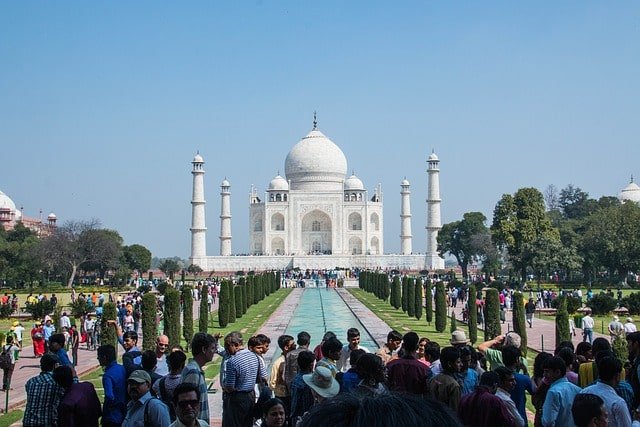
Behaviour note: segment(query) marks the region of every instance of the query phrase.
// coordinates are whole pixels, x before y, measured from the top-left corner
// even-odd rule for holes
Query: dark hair
[[[592,347],[591,343],[584,341],[585,342],[580,342],[577,346],[575,352],[576,355],[581,356],[585,356],[587,352],[591,351]]]
[[[351,338],[359,337],[360,335],[360,331],[356,328],[349,328],[347,332],[347,336],[348,340],[353,339]]]
[[[602,414],[602,407],[604,403],[603,399],[594,394],[586,393],[580,393],[575,396],[571,409],[571,410],[576,427],[586,427],[593,418],[600,417]]]
[[[640,331],[635,332],[627,334],[626,338],[628,340],[626,341],[636,342],[640,342]]]
[[[487,387],[492,388],[497,385],[500,381],[500,378],[498,374],[494,371],[485,371],[481,376],[479,381],[479,385]]]
[[[188,393],[192,391],[196,393],[197,399],[200,400],[201,395],[198,386],[192,383],[182,382],[174,390],[172,399],[173,403],[177,406],[178,402],[178,398],[180,394]]]
[[[543,369],[548,369],[553,371],[560,370],[561,376],[565,376],[566,372],[566,364],[564,360],[558,356],[554,356],[545,361],[543,365]]]
[[[322,345],[322,353],[326,356],[337,351],[341,350],[343,346],[341,342],[335,337],[332,337],[325,341]]]
[[[67,389],[73,385],[73,372],[70,366],[65,365],[56,367],[53,371],[53,378],[62,388]]]
[[[40,360],[40,367],[43,372],[50,372],[54,370],[55,366],[55,365],[59,363],[59,360],[57,356],[51,353],[46,353],[48,354],[43,355],[41,359]]]
[[[611,350],[611,345],[609,341],[605,338],[601,337],[597,337],[599,338],[594,339],[592,345],[592,353],[595,357],[600,351],[604,351]]]
[[[294,339],[292,336],[288,335],[280,335],[278,339],[278,345],[280,349],[284,351],[284,350],[288,343],[294,340]]]
[[[283,402],[283,401],[278,398],[274,397],[266,401],[261,405],[261,408],[263,419],[265,419],[270,409],[278,405],[281,405],[284,410],[285,406]],[[266,425],[266,423],[263,424]]]
[[[598,377],[602,380],[607,382],[612,380],[617,374],[621,373],[622,369],[622,364],[620,360],[614,356],[605,356],[597,361]]]
[[[323,336],[322,341],[326,341],[330,338],[336,338],[336,337],[335,333],[331,331],[327,331]]]
[[[352,367],[356,367],[357,364],[359,359],[365,354],[366,354],[365,350],[361,349],[351,350],[349,361]]]
[[[203,332],[199,332],[193,335],[191,345],[192,351],[192,355],[195,357],[202,353],[211,345],[216,343],[216,339],[211,335]]]
[[[444,404],[432,399],[423,399],[417,396],[390,392],[376,395],[353,393],[342,393],[334,398],[326,400],[310,408],[309,415],[302,419],[300,426],[305,427],[366,427],[376,425],[390,426],[445,427],[456,427],[461,426],[455,415]]]
[[[152,371],[153,369],[157,364],[157,359],[155,351],[151,350],[147,350],[142,353],[141,358],[141,368],[147,371]]]
[[[182,351],[176,351],[169,353],[166,357],[167,364],[170,370],[171,371],[184,368],[186,360],[186,354]]]
[[[258,345],[267,344],[271,342],[271,339],[267,336],[263,334],[257,334],[255,337],[256,341]]]
[[[502,348],[502,357],[504,365],[508,367],[511,367],[518,364],[521,356],[521,351],[517,347],[511,346],[506,347]]]
[[[297,344],[301,346],[306,346],[310,344],[310,341],[311,337],[309,333],[305,331],[302,331],[298,333],[297,338]]]
[[[123,335],[123,340],[128,338],[136,342],[137,342],[138,338],[138,334],[134,331],[126,331]]]
[[[450,371],[450,367],[449,364],[455,363],[456,360],[460,358],[460,353],[458,348],[454,347],[446,347],[441,351],[440,356],[441,366],[443,371]]]
[[[430,341],[426,343],[425,348],[425,356],[427,355],[429,356],[429,360],[432,362],[439,359],[440,357],[440,346],[437,342],[433,341]]]
[[[98,347],[97,352],[97,356],[102,359],[108,364],[116,360],[116,350],[114,346],[110,344],[105,344]]]
[[[418,348],[419,340],[419,336],[414,332],[407,332],[402,338],[403,342],[402,347],[405,351],[409,352],[413,352],[417,350]]]
[[[571,366],[575,360],[575,355],[573,351],[569,348],[567,347],[563,347],[557,352],[557,356],[564,360],[567,367]]]
[[[544,363],[550,358],[553,357],[550,353],[545,352],[541,352],[535,357],[534,362],[534,371],[533,369],[534,378],[542,378],[543,376]]]
[[[380,356],[372,353],[364,353],[359,359],[356,368],[358,375],[365,384],[373,385],[384,382],[385,378],[384,371],[384,364]]]
[[[510,376],[514,376],[514,371],[504,366],[499,366],[493,371],[498,375],[501,382],[505,380]]]
[[[297,361],[300,372],[311,372],[315,358],[315,354],[310,351],[303,351],[298,354]]]
[[[58,333],[56,334],[52,334],[49,338],[49,342],[52,343],[52,342],[61,345],[59,346],[64,346],[65,342],[65,338],[64,334]]]
[[[569,348],[573,353],[575,350],[575,348],[572,342],[570,341],[563,341],[559,343],[554,352],[554,355],[558,355],[560,350],[563,348]]]
[[[387,342],[392,341],[399,341],[403,339],[403,336],[398,332],[394,330],[391,330],[387,335]]]

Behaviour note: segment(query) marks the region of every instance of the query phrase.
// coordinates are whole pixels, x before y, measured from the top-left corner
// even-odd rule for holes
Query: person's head
[[[460,358],[460,353],[458,348],[454,347],[445,347],[440,354],[440,359],[442,368],[444,372],[451,373],[456,373],[460,372],[462,365]]]
[[[123,335],[123,346],[126,352],[137,346],[138,336],[136,332],[134,331],[126,331]]]
[[[281,350],[284,354],[286,354],[292,350],[294,350],[296,345],[294,339],[291,335],[282,335],[278,337],[278,345]]]
[[[66,310],[65,312],[63,312],[62,316],[67,316]]]
[[[535,357],[534,362],[534,368],[533,372],[534,378],[542,378],[544,369],[544,363],[553,356],[549,353],[545,352],[541,352]]]
[[[388,333],[387,338],[387,347],[392,351],[396,350],[400,345],[401,342],[403,338],[401,334],[398,332],[394,330],[393,330]]]
[[[322,352],[324,356],[334,360],[338,360],[340,356],[340,353],[342,349],[342,344],[336,337],[332,337],[322,343]]]
[[[566,348],[570,349],[573,353],[575,350],[575,348],[572,342],[570,341],[563,341],[559,343],[554,352],[554,355],[558,355],[561,349]]]
[[[366,354],[365,350],[361,349],[356,349],[351,352],[349,357],[349,361],[352,368],[356,367],[360,358],[365,354]]]
[[[571,367],[575,360],[575,354],[570,348],[564,347],[557,352],[557,356],[564,360],[567,367],[567,368]]]
[[[503,347],[512,346],[513,346],[519,349],[521,348],[521,339],[520,335],[515,332],[508,332],[505,336],[503,343]]]
[[[217,348],[217,342],[215,338],[210,334],[199,332],[193,335],[191,346],[192,346],[192,354],[194,359],[198,360],[199,365],[202,362],[206,363],[212,360],[216,352]]]
[[[116,351],[114,346],[110,344],[105,344],[98,347],[97,352],[97,358],[101,366],[107,366],[116,361]]]
[[[147,370],[145,371],[151,372],[156,369],[157,362],[156,353],[152,350],[147,350],[142,353],[141,360],[141,365],[142,369]]]
[[[47,326],[51,326],[52,322],[51,319],[46,319],[45,324]]]
[[[627,335],[627,340],[629,356],[630,360],[632,360],[639,356],[640,356],[640,331],[638,332],[633,332]]]
[[[599,352],[604,351],[611,351],[611,345],[608,339],[601,337],[597,337],[599,338],[594,339],[592,345],[592,353],[594,357],[595,358]]]
[[[282,427],[285,422],[285,412],[284,403],[280,399],[276,398],[271,398],[262,404],[261,411],[262,409],[262,426],[267,427]]]
[[[151,385],[151,377],[146,371],[142,370],[134,370],[131,374],[127,380],[127,390],[130,397],[133,401],[137,401],[141,397],[146,394],[149,390]]]
[[[156,355],[159,357],[167,352],[167,351],[169,347],[169,340],[168,336],[164,335],[161,335],[156,338]]]
[[[401,336],[402,342],[402,347],[405,353],[410,354],[415,352],[418,350],[419,336],[414,332],[407,332],[402,338]]]
[[[181,383],[174,389],[172,402],[175,408],[176,416],[182,424],[189,426],[197,420],[200,410],[200,392],[198,387],[192,383]]]
[[[185,365],[186,361],[186,354],[182,351],[173,351],[167,355],[166,359],[168,367],[171,373],[174,374],[180,373],[183,369]]]
[[[459,348],[460,358],[462,366],[461,367],[461,372],[465,373],[472,366],[473,358],[472,354],[473,352],[473,348],[467,345]]]
[[[324,342],[331,338],[336,338],[336,334],[335,333],[331,331],[328,331],[323,335],[322,342]]]
[[[65,365],[56,367],[53,371],[53,379],[64,389],[70,388],[73,384],[73,372],[71,367]]]
[[[581,342],[576,346],[576,350],[575,352],[576,356],[584,358],[583,359],[583,361],[590,360],[593,358],[592,351],[592,347],[591,343],[584,341],[585,342]]]
[[[479,386],[487,387],[491,393],[495,393],[500,383],[500,378],[498,374],[494,371],[485,371],[481,376],[479,382]]]
[[[13,344],[14,340],[13,336],[12,335],[8,335],[6,338],[6,343],[9,344]]]
[[[298,346],[304,347],[308,347],[310,343],[311,337],[309,333],[305,331],[302,331],[298,333],[297,338],[297,342]]]
[[[521,353],[520,349],[512,346],[507,346],[502,349],[502,357],[504,365],[508,368],[514,370],[520,361]]]
[[[601,381],[614,386],[618,384],[620,380],[620,375],[622,371],[622,364],[620,360],[613,354],[597,359],[598,376]]]
[[[565,376],[566,374],[566,365],[564,360],[560,357],[554,356],[545,361],[543,368],[543,375],[549,382],[553,382]]]
[[[243,346],[243,340],[241,332],[234,331],[226,335],[224,339],[224,345],[225,349],[229,355],[233,355],[237,353]],[[251,346],[251,341],[256,339],[253,336],[250,340],[249,346]]]
[[[440,345],[436,342],[434,341],[430,341],[426,343],[425,348],[425,357],[427,361],[432,362],[433,362],[439,359],[441,354]]]
[[[349,328],[347,332],[347,337],[348,343],[350,348],[353,349],[357,348],[360,342],[360,333],[358,329],[356,328]]]
[[[319,402],[325,399],[332,398],[338,394],[340,386],[333,376],[330,370],[325,367],[320,366],[315,368],[313,372],[309,374],[303,375],[303,381],[310,387],[315,400]]]
[[[575,396],[571,409],[574,423],[577,427],[604,427],[608,425],[608,414],[602,398],[594,394],[588,393],[580,393]]]
[[[495,371],[498,375],[500,380],[500,387],[506,391],[510,393],[514,389],[516,382],[514,374],[514,371],[504,366],[501,366],[495,369]]]
[[[465,332],[461,330],[454,330],[451,335],[450,344],[455,347],[459,348],[463,346],[467,345],[471,342],[467,339]]]
[[[255,337],[256,341],[256,345],[254,349],[255,352],[260,355],[263,355],[267,353],[269,349],[271,341],[269,337],[263,334],[257,334]]]
[[[64,334],[60,333],[58,334],[52,334],[49,339],[49,348],[52,352],[56,352],[63,348],[65,344],[65,339]]]
[[[380,356],[372,353],[365,353],[357,361],[356,371],[365,384],[376,385],[384,381],[384,364]]]
[[[418,344],[417,356],[420,358],[424,358],[425,354],[425,348],[427,344],[429,341],[429,339],[425,337],[421,337]]]
[[[297,362],[299,368],[299,372],[308,373],[312,372],[315,359],[315,354],[310,351],[303,351],[298,354]]]

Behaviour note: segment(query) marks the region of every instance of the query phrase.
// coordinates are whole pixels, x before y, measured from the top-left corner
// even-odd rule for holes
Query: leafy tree
[[[560,343],[564,341],[571,341],[571,337],[569,325],[569,314],[568,316],[566,301],[564,296],[562,296],[558,298],[560,299],[559,307],[557,310],[555,318],[555,337],[556,341],[555,343],[556,349]]]
[[[82,298],[77,298],[76,300],[69,303],[70,310],[71,316],[77,319],[92,311],[92,305],[86,299]]]
[[[187,272],[190,274],[195,276],[203,271],[201,267],[198,265],[194,264],[190,264],[187,268]]]
[[[433,320],[433,302],[432,283],[430,279],[427,279],[426,283],[425,294],[425,310],[427,323],[430,325]],[[446,299],[445,302],[446,305]]]
[[[575,187],[571,184],[561,190],[558,198],[559,206],[562,211],[565,218],[569,219],[587,217],[591,210],[589,205],[593,205],[589,203],[588,193],[582,191],[579,187]]]
[[[142,305],[141,309],[142,315],[142,342],[143,350],[155,350],[155,340],[158,335],[158,326],[156,318],[157,308],[157,299],[155,295],[151,293],[147,293],[142,296]],[[166,331],[167,320],[166,315],[164,319],[165,329]]]
[[[42,270],[47,270],[47,266],[43,264],[39,255],[41,243],[34,232],[29,229],[19,222],[13,230],[6,231],[0,226],[0,278],[4,279],[8,284],[23,283],[30,283],[40,278],[38,272]]]
[[[123,252],[124,258],[128,267],[132,270],[136,270],[141,275],[147,271],[151,268],[151,259],[152,255],[150,251],[145,247],[141,245],[137,244],[126,246],[123,248]]]
[[[469,339],[473,345],[477,340],[477,308],[475,303],[476,301],[476,287],[473,285],[469,286],[467,306],[468,311],[468,315]]]
[[[616,300],[614,298],[602,293],[603,294],[594,295],[589,301],[587,305],[591,310],[593,314],[598,315],[605,315],[609,313],[616,308],[617,304]]]
[[[181,323],[180,318],[180,292],[173,288],[168,288],[164,297],[164,333],[168,336],[170,345],[173,346],[180,344],[180,327]],[[206,301],[207,300],[206,295],[203,295],[202,299]]]
[[[438,243],[438,250],[443,257],[445,253],[453,254],[462,270],[463,278],[468,278],[468,265],[478,259],[482,254],[479,247],[474,244],[474,236],[481,234],[485,234],[489,231],[485,225],[486,218],[481,212],[468,212],[463,215],[462,220],[444,224],[437,237]]]
[[[582,300],[580,297],[576,297],[569,295],[564,296],[566,302],[567,310],[568,314],[573,314],[577,312],[578,309],[582,307]],[[551,301],[551,307],[558,309],[561,301],[559,298],[557,298]]]
[[[180,271],[182,267],[180,265],[175,259],[165,258],[161,263],[158,268],[168,277],[172,278],[176,272]]]
[[[485,341],[488,341],[501,334],[500,313],[500,305],[498,291],[492,287],[486,290],[485,307]]]
[[[446,328],[447,313],[447,309],[445,291],[444,283],[440,281],[441,282],[436,283],[435,300],[435,327],[437,332],[444,332]]]
[[[118,346],[117,333],[116,328],[108,323],[110,321],[116,321],[117,317],[117,311],[116,304],[111,302],[106,302],[103,307],[103,313],[101,321],[101,344],[112,344],[117,350]],[[154,324],[155,322],[155,307],[154,309]],[[144,330],[144,324],[143,326],[143,332]]]
[[[514,332],[518,333],[521,338],[521,348],[524,355],[526,356],[527,348],[527,334],[524,304],[524,300],[523,296],[521,292],[514,292],[513,299],[513,303],[512,320]]]
[[[184,286],[182,290],[183,312],[183,336],[187,344],[187,349],[190,344],[194,334],[194,324],[193,307],[193,303],[192,288],[188,286]]]
[[[546,207],[548,211],[560,211],[560,204],[558,190],[556,186],[551,184],[547,186],[544,192],[544,199]]]
[[[200,299],[199,316],[199,332],[208,333],[208,321],[209,317],[208,304],[208,299],[205,297]],[[209,290],[206,284],[202,286],[201,295],[208,295]]]
[[[424,288],[422,278],[419,277],[416,282],[415,289],[415,317],[418,321],[421,319],[423,310],[423,303],[424,299],[423,294],[423,290]]]
[[[409,277],[407,287],[408,292],[407,297],[407,313],[409,317],[415,317],[415,280]]]
[[[33,319],[44,319],[45,316],[50,314],[54,311],[54,307],[50,300],[43,300],[35,303],[29,304],[26,305],[25,310],[30,313]]]

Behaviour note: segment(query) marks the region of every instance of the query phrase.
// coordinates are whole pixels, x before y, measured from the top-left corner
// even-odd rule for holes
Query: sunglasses
[[[168,344],[158,343],[157,346],[160,347],[167,347],[170,345]]]
[[[200,404],[200,400],[181,400],[183,401],[178,401],[177,403],[180,408],[186,409],[188,406],[192,408],[199,408]]]

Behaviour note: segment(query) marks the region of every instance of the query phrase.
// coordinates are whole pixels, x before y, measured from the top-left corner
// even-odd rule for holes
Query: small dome
[[[347,191],[353,191],[355,190],[360,191],[364,191],[364,185],[362,181],[354,174],[353,173],[350,177],[345,180],[344,186],[344,190]]]
[[[268,190],[269,191],[288,191],[289,187],[288,183],[282,176],[278,175],[272,179],[269,185]]]
[[[224,187],[229,187],[230,185],[230,183],[226,178],[222,181],[221,186]]]
[[[0,209],[8,209],[14,216],[14,220],[19,220],[22,216],[22,212],[17,209],[16,208],[15,204],[12,199],[7,196],[6,194],[1,191],[0,192]]]
[[[428,160],[431,161],[439,161],[439,159],[437,155],[436,156],[435,152],[432,152],[429,156]]]
[[[631,177],[631,182],[622,190],[619,196],[619,201],[623,202],[628,200],[636,203],[640,203],[640,187],[633,180]]]
[[[193,160],[192,163],[204,163],[203,157],[199,154],[199,153],[195,155]]]
[[[47,218],[50,220],[54,220],[58,218],[57,217],[53,212],[49,214]]]
[[[401,183],[402,186],[409,186],[410,184],[409,182],[406,178],[402,180]]]

